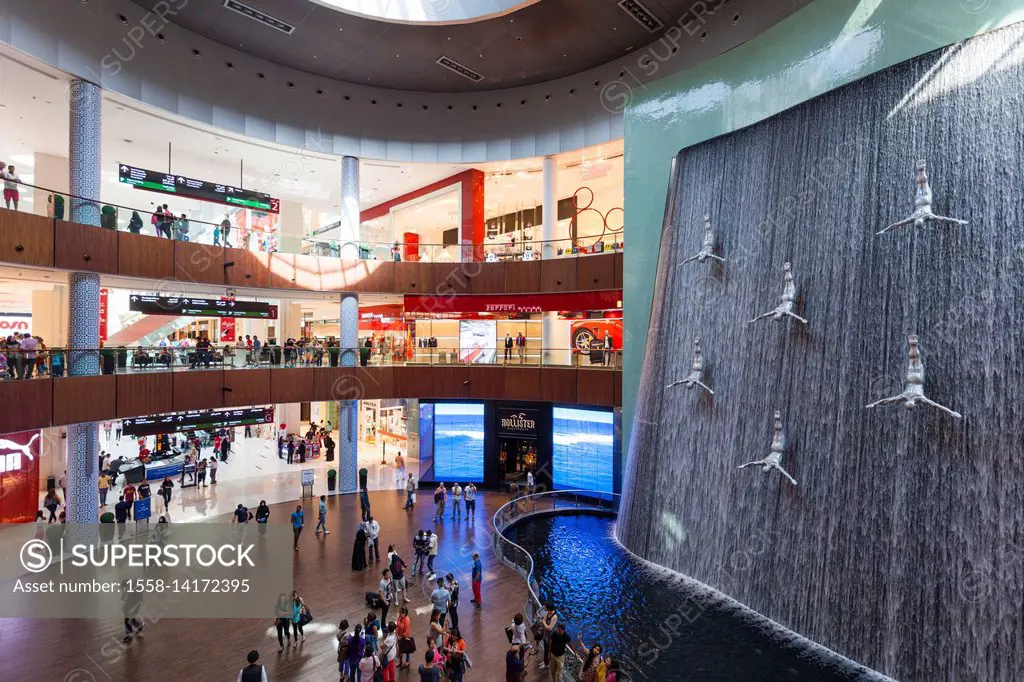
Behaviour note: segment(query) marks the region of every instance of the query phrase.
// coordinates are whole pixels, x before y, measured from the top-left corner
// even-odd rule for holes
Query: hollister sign
[[[497,412],[498,420],[498,437],[506,437],[536,439],[537,435],[536,410],[525,409],[498,408]]]

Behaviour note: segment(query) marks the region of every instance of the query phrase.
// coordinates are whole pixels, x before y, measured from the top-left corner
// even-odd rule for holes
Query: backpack
[[[392,574],[394,578],[399,579],[403,577],[405,565],[404,563],[397,553],[393,555],[393,556],[390,568]]]
[[[339,644],[337,652],[337,662],[341,663],[347,660],[348,656],[348,649],[351,639],[351,635],[345,635],[343,639],[339,640]]]
[[[435,504],[441,502],[442,498],[442,494],[440,492],[436,492],[434,496],[434,500]]]

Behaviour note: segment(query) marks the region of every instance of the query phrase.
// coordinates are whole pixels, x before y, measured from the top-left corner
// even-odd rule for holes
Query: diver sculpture
[[[777,410],[774,413],[774,431],[771,445],[770,452],[765,458],[749,462],[738,467],[740,469],[752,466],[761,466],[764,472],[768,472],[774,469],[778,471],[790,481],[793,485],[797,485],[797,481],[784,469],[781,466],[780,462],[785,449],[785,438],[781,418],[781,412]]]
[[[961,414],[952,410],[929,399],[924,394],[924,367],[918,345],[918,336],[912,333],[908,339],[909,348],[908,353],[908,364],[904,389],[901,394],[881,399],[867,405],[869,409],[879,405],[892,404],[902,402],[907,409],[912,409],[919,402],[941,410],[956,418],[962,418]]]
[[[797,320],[807,326],[807,320],[801,317],[794,312],[797,294],[794,282],[790,263],[786,262],[783,266],[784,274],[784,287],[783,292],[780,298],[780,304],[773,310],[758,316],[749,321],[748,324],[766,318],[771,318],[774,320],[780,320],[787,316]]]
[[[928,221],[933,221],[955,225],[967,225],[968,221],[949,217],[936,215],[932,209],[933,196],[926,172],[926,163],[923,159],[917,162],[917,173],[915,203],[915,210],[909,217],[890,225],[876,233],[880,235],[892,229],[911,224],[920,229]]]
[[[678,385],[684,385],[687,389],[691,389],[695,386],[699,386],[713,396],[715,392],[707,386],[703,381],[703,374],[705,365],[702,352],[700,337],[694,339],[694,354],[690,371],[686,378],[671,383],[665,388],[671,388]]]
[[[716,240],[712,229],[709,215],[705,214],[704,217],[705,229],[704,236],[701,248],[696,254],[685,259],[680,265],[682,265],[696,260],[700,263],[704,263],[708,258],[720,262],[725,262],[725,259],[714,254],[715,244]]]

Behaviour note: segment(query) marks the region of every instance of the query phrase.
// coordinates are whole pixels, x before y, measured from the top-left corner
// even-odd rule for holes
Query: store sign
[[[499,408],[497,409],[498,425],[498,437],[537,439],[537,411],[530,409]]]
[[[41,430],[0,435],[0,522],[5,523],[29,522],[33,520],[39,505],[39,459]]]
[[[103,342],[107,340],[108,335],[107,331],[108,327],[109,294],[109,290],[105,288],[100,288],[99,311],[99,340]]]
[[[220,342],[225,343],[234,343],[236,340],[236,320],[232,318],[220,318]]]
[[[472,313],[513,314],[536,313],[552,311],[578,311],[607,310],[621,308],[622,291],[599,291],[597,292],[509,295],[428,296],[420,295],[405,295],[404,300],[405,313]]]
[[[0,314],[0,335],[5,337],[14,333],[31,333],[31,314],[13,313]]]

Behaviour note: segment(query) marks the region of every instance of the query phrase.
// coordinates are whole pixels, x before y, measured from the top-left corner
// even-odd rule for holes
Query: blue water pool
[[[611,536],[613,519],[590,515],[545,516],[528,519],[506,531],[507,536],[532,554],[542,599],[553,599],[573,637],[582,630],[586,644],[598,643],[623,662],[635,682],[646,680],[748,682],[870,680],[887,679],[841,656],[798,637],[701,584],[645,563],[625,551]]]

